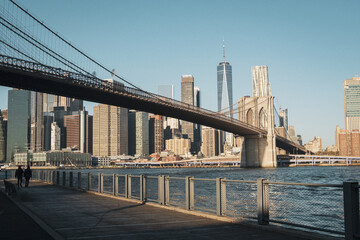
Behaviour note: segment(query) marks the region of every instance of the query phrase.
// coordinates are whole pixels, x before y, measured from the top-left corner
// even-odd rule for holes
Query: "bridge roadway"
[[[36,63],[1,55],[0,56],[0,85],[70,97],[137,110],[161,115],[180,119],[226,131],[242,136],[251,135],[267,135],[267,131],[230,117],[225,116],[221,114],[180,102],[175,100],[127,87],[114,84],[94,77],[68,71]],[[306,149],[280,136],[276,136],[276,145],[290,152],[305,153]]]
[[[193,215],[171,210],[165,207],[158,207],[142,204],[134,200],[127,201],[117,198],[79,191],[38,182],[32,181],[29,188],[21,188],[18,192],[16,198],[8,197],[31,217],[55,239],[182,239],[228,239],[262,239],[266,240],[307,239],[298,237],[299,232],[289,231],[282,231],[271,226],[262,226],[247,224],[239,224]],[[29,225],[33,226],[35,231],[26,233],[22,231],[16,233],[8,231],[2,232],[2,239],[17,239],[16,236],[25,233],[28,239],[33,239],[32,236],[43,236],[38,239],[48,239],[46,233],[39,234],[33,222],[25,221],[21,218],[17,221],[6,221],[2,227],[8,229],[17,229],[12,225],[20,223],[27,225],[18,225],[19,228],[24,229]],[[0,206],[9,206],[2,210],[6,214],[10,208],[8,201],[1,192]]]

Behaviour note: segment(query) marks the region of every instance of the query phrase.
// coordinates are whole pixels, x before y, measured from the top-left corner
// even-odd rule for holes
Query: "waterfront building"
[[[359,130],[351,130],[353,131],[345,130],[340,130],[337,134],[338,141],[339,147],[339,155],[342,156],[355,156],[359,157],[360,155],[360,134]]]
[[[190,152],[191,148],[191,143],[190,139],[178,138],[179,139],[174,138],[176,139],[170,139],[166,140],[166,150],[173,152],[176,155],[185,155],[186,153]]]
[[[314,153],[318,153],[318,152],[322,151],[322,139],[319,137],[313,137],[315,138],[311,141],[305,144],[304,146],[308,152],[309,151],[310,151]]]
[[[30,92],[25,90],[8,90],[8,109],[7,148],[6,153],[7,151],[6,162],[12,162],[15,153],[27,152],[30,142],[30,122],[31,118],[30,105]]]
[[[280,127],[284,127],[286,132],[288,131],[288,110],[287,108],[285,109],[281,109],[279,112],[279,123]]]
[[[18,165],[26,165],[28,164],[32,166],[53,166],[70,165],[78,167],[82,167],[91,166],[92,164],[91,154],[87,153],[73,152],[68,150],[66,151],[54,151],[38,152],[34,153],[30,152],[22,153],[18,153],[14,154],[14,162]]]
[[[136,156],[148,156],[149,154],[149,117],[148,113],[139,111],[137,112],[136,113]]]
[[[5,162],[6,160],[6,129],[7,121],[5,121],[2,115],[2,113],[0,110],[0,162]]]
[[[124,154],[128,155],[128,109],[102,104],[98,104],[100,105],[94,107],[93,115],[93,155],[98,156],[115,156]]]
[[[128,115],[128,154],[132,156],[134,156],[136,153],[136,111],[134,110],[129,110]]]
[[[1,115],[2,115],[4,121],[7,121],[8,119],[8,109],[5,109],[1,111]]]
[[[252,81],[253,97],[262,97],[271,96],[271,92],[270,85],[268,78],[268,67],[266,66],[255,66],[253,67],[252,68]]]
[[[205,127],[202,127],[202,140],[201,151],[204,156],[207,157],[217,156],[221,154],[222,150],[221,149],[222,144],[221,143],[221,138],[220,136],[222,132],[213,128],[207,127],[203,126]]]
[[[34,152],[44,151],[44,127],[43,106],[43,93],[35,92],[31,92],[31,120],[30,141],[30,149]]]
[[[360,128],[360,77],[353,77],[352,79],[348,79],[344,81],[343,86],[344,103],[345,125],[345,130],[349,130],[350,131],[355,130],[359,130]]]
[[[149,125],[149,152],[150,154],[155,153],[161,153],[164,149],[164,139],[163,120],[163,116],[157,115],[152,115],[150,116]]]
[[[194,77],[191,75],[183,75],[181,79],[181,101],[192,106],[194,105]],[[181,121],[182,135],[183,133],[184,138],[187,138],[191,140],[192,146],[194,142],[194,123],[185,121]]]

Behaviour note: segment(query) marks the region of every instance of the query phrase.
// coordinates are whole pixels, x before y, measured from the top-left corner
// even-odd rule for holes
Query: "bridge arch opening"
[[[251,109],[249,109],[246,115],[246,122],[251,125],[254,125],[253,120],[253,110]]]
[[[267,129],[267,119],[266,115],[267,115],[265,110],[263,109],[265,108],[261,108],[259,114],[259,124],[260,122],[259,127],[262,129]]]

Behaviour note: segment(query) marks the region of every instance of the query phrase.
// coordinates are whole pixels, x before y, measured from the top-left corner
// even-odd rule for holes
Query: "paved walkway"
[[[15,201],[29,211],[31,215],[46,223],[43,227],[51,232],[59,239],[165,239],[219,239],[236,240],[259,239],[267,240],[274,239],[280,240],[287,239],[302,239],[295,236],[242,225],[229,223],[161,208],[112,198],[64,188],[37,182],[31,182],[30,188],[21,188]],[[31,229],[35,229],[32,222],[19,213],[19,209],[12,211],[11,208],[15,208],[4,195],[0,200],[0,204],[6,208],[6,215],[0,217],[11,218],[14,213],[14,218],[21,217],[21,227],[26,226]],[[16,232],[16,221],[11,221],[9,230],[5,236],[9,236],[12,232]],[[44,235],[40,228],[38,239],[48,239],[49,235]],[[1,232],[0,239],[8,239],[2,237],[4,232]]]

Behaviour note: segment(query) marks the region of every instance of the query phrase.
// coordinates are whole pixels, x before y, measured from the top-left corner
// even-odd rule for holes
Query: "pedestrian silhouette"
[[[24,172],[23,171],[20,165],[19,164],[18,168],[15,173],[15,177],[17,178],[18,181],[17,182],[18,189],[20,187],[22,187],[22,180]]]
[[[28,187],[29,185],[29,181],[32,176],[32,172],[29,165],[28,165],[26,169],[25,170],[24,174],[25,180],[25,187]]]

